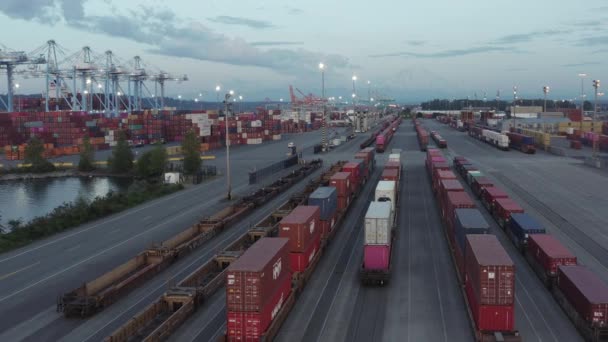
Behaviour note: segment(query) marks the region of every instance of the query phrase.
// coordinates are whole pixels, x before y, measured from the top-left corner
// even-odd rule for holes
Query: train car
[[[485,129],[482,132],[483,140],[501,150],[505,151],[509,150],[509,137],[505,134],[491,130]]]
[[[505,230],[516,247],[523,253],[525,252],[527,244],[528,244],[529,236],[533,234],[545,234],[546,230],[540,222],[530,215],[526,213],[512,213],[509,222],[508,226]]]
[[[568,266],[573,265],[577,265],[577,258],[561,242],[551,235],[545,234],[533,234],[529,236],[524,255],[533,269],[545,285],[549,288],[553,287],[557,276],[558,268],[561,265]]]
[[[533,154],[536,152],[535,141],[534,137],[529,136],[522,134],[513,132],[509,132],[505,134],[509,137],[509,147],[520,151],[527,154]]]
[[[431,136],[436,144],[438,148],[447,148],[447,141],[440,135],[437,132],[433,131],[431,132]]]

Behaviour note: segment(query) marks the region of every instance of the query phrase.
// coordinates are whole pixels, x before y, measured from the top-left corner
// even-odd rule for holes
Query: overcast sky
[[[360,96],[367,97],[367,81],[383,94],[407,101],[422,100],[435,97],[474,97],[494,99],[499,88],[502,98],[512,98],[512,86],[517,85],[522,96],[542,97],[542,85],[551,85],[551,98],[575,98],[580,92],[579,72],[590,74],[585,83],[586,93],[591,94],[591,78],[608,80],[607,58],[608,54],[608,3],[604,0],[568,1],[534,0],[489,1],[473,0],[442,0],[420,1],[389,0],[363,1],[358,0],[308,1],[162,0],[0,0],[0,43],[12,49],[31,52],[53,38],[70,55],[86,45],[99,55],[110,49],[125,63],[138,54],[150,70],[161,70],[176,74],[187,74],[190,81],[168,85],[167,95],[190,97],[207,90],[206,99],[214,99],[215,84],[234,89],[247,99],[254,100],[289,98],[288,87],[291,83],[305,92],[320,94],[319,62],[325,62],[327,96],[350,96],[353,74],[358,75],[357,90]],[[44,80],[20,80],[22,92],[40,92],[44,86]],[[2,75],[0,93],[6,93],[6,83]]]

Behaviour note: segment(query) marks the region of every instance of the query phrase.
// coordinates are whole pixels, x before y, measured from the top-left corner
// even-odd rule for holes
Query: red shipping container
[[[465,262],[464,253],[461,249],[458,243],[452,243],[452,248],[455,260],[457,271],[460,276],[460,281],[464,283],[465,275]]]
[[[560,290],[582,318],[594,327],[606,327],[608,323],[608,285],[604,282],[595,274],[583,266],[575,265],[577,266],[558,266],[557,285]]]
[[[471,185],[471,188],[474,194],[479,198],[481,195],[482,188],[489,188],[494,186],[493,182],[489,179],[486,177],[473,177],[473,181]]]
[[[290,264],[292,272],[301,272],[305,271],[308,266],[319,250],[320,242],[320,233],[312,240],[310,244],[304,252],[290,252]]]
[[[329,185],[334,187],[337,189],[337,193],[338,197],[349,197],[352,191],[351,190],[350,173],[346,172],[336,172],[330,179]]]
[[[512,213],[523,213],[524,209],[519,206],[515,201],[509,198],[499,198],[495,200],[496,204],[493,213],[501,227],[504,228],[509,221]]]
[[[288,255],[289,240],[285,238],[262,238],[254,244],[237,260],[230,265],[226,272],[226,290],[227,310],[232,311],[260,311],[280,284],[280,280],[285,277],[291,278]]]
[[[350,204],[350,196],[345,196],[347,197],[342,196],[338,196],[338,210],[342,211],[347,209]]]
[[[450,170],[450,167],[448,163],[444,162],[433,162],[430,166],[431,175],[436,170]]]
[[[496,199],[501,198],[509,198],[508,194],[498,187],[494,186],[495,187],[484,187],[482,190],[481,199],[485,206],[491,211],[493,207],[494,207],[496,203]]]
[[[442,216],[447,223],[448,231],[448,235],[452,243],[456,242],[455,241],[454,236],[454,220],[455,210],[461,208],[476,208],[475,203],[467,193],[463,191],[448,191],[446,197],[446,201],[444,207],[441,208],[442,212]]]
[[[454,180],[457,179],[455,175],[451,170],[447,170],[435,169],[433,173],[433,180],[432,184],[434,192],[438,191],[439,187],[440,180],[445,179],[450,179]]]
[[[300,205],[293,210],[290,214],[283,218],[280,222],[279,237],[289,238],[289,252],[305,252],[310,243],[321,234],[320,219],[320,208],[317,206],[304,206]]]
[[[528,239],[527,248],[528,255],[538,262],[544,270],[548,276],[553,276],[557,275],[557,269],[559,265],[567,265],[565,266],[577,265],[577,259],[561,242],[551,235],[543,234],[531,234]]]
[[[464,189],[461,183],[457,180],[444,179],[439,181],[440,186],[439,189],[439,196],[438,194],[440,204],[440,208],[444,206],[446,202],[447,198],[447,193],[453,191],[460,192],[464,192]]]
[[[362,175],[361,174],[362,168],[360,160],[359,162],[349,162],[343,165],[342,170],[340,171],[350,173],[350,177],[351,184],[356,184],[357,186],[362,183]]]
[[[256,312],[227,311],[227,333],[229,341],[236,341],[257,342],[266,331],[282,307],[291,292],[291,276],[286,275],[281,278],[280,284],[268,302],[264,304],[260,311]]]
[[[364,254],[363,258],[364,268],[368,270],[388,270],[390,263],[390,259],[391,245],[364,245]]]
[[[515,268],[513,262],[497,239],[494,235],[480,235],[474,234],[466,236],[465,263],[465,283],[470,283],[478,302],[484,305],[510,305],[514,303]]]
[[[479,304],[474,291],[470,284],[466,284],[465,289],[476,327],[479,331],[492,332],[500,331],[501,332],[509,332],[514,330],[514,305],[489,305]]]
[[[397,188],[399,188],[398,184],[399,180],[399,171],[396,169],[384,169],[381,175],[381,180],[386,181],[395,181],[397,185]]]
[[[399,171],[400,173],[401,167],[401,163],[396,161],[388,161],[385,165],[384,170],[393,169],[395,169]]]

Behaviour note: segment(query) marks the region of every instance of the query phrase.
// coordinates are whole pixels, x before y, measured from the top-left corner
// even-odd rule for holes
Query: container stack
[[[336,223],[338,203],[337,190],[333,187],[319,187],[308,197],[308,206],[318,206],[320,210],[321,239],[324,239],[331,233]]]
[[[351,200],[351,196],[353,192],[352,189],[354,186],[351,182],[351,176],[349,172],[336,172],[330,179],[329,185],[336,188],[337,192],[338,206],[338,210],[342,211],[346,209],[349,205]]]
[[[358,190],[364,182],[365,170],[365,165],[362,161],[358,160],[357,161],[345,163],[341,171],[350,173],[350,180],[351,184],[355,185]]]
[[[371,202],[369,207],[365,216],[365,223],[363,267],[367,270],[384,270],[388,269],[390,261],[391,237],[391,232],[393,221],[393,210],[389,202]]]
[[[477,328],[481,331],[500,331],[509,332],[514,330],[514,312],[515,268],[511,259],[494,235],[466,235],[465,262],[465,290]]]
[[[289,250],[290,269],[294,272],[304,272],[319,249],[322,230],[320,220],[320,206],[298,206],[287,216],[281,220],[279,230],[279,237],[289,238],[288,252]]]
[[[456,209],[454,213],[454,243],[451,244],[454,251],[454,255],[459,276],[462,282],[464,281],[465,268],[464,255],[466,249],[467,235],[478,234],[488,234],[490,227],[488,223],[484,218],[479,210],[474,208],[465,208],[461,209]]]
[[[238,341],[257,341],[266,330],[289,295],[291,290],[291,273],[288,260],[289,240],[285,238],[262,238],[246,250],[244,254],[228,267],[226,274],[227,335],[229,340]]]

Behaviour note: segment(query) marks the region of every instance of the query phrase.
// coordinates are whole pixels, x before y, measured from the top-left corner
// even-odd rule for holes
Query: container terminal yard
[[[322,137],[321,130],[286,135],[302,153],[300,163],[280,172],[281,186],[273,176],[251,186],[247,183],[248,164],[259,163],[260,167],[285,158],[286,140],[241,147],[232,153],[234,192],[246,201],[225,201],[223,179],[217,179],[1,255],[0,339],[4,341],[130,341],[135,340],[208,341],[241,339],[287,341],[443,341],[452,340],[606,341],[606,292],[595,293],[593,309],[580,309],[569,292],[561,291],[564,273],[551,280],[544,279],[521,243],[511,232],[508,220],[496,220],[477,195],[490,187],[497,187],[540,226],[542,230],[563,245],[590,276],[596,290],[602,291],[608,282],[608,238],[603,191],[606,174],[583,165],[583,161],[538,150],[534,154],[504,151],[434,119],[404,119],[388,114],[367,133],[361,133],[327,153],[314,154],[313,147]],[[484,235],[496,240],[491,255],[504,253],[504,261],[515,273],[499,273],[511,283],[493,283],[494,271],[485,286],[484,298],[475,296],[470,256],[475,247],[464,256],[465,264],[459,266],[458,243],[451,241],[460,210],[478,210]],[[235,295],[234,279],[274,283],[263,276],[289,280],[283,286],[262,285]],[[283,245],[281,254],[255,253],[255,246],[276,239]],[[142,251],[148,265],[143,268],[125,263]],[[450,191],[461,191],[468,200],[456,205]],[[391,213],[383,219],[382,210],[367,211],[373,201]],[[477,307],[470,298],[481,298],[494,306]],[[500,308],[500,318],[493,321],[484,315]],[[594,318],[580,316],[584,310],[597,310]],[[435,166],[450,180],[435,179]],[[338,135],[348,134],[348,128],[336,128]],[[256,267],[270,267],[268,272],[256,273]],[[468,184],[474,172],[483,174]],[[379,180],[391,184],[376,189]],[[245,196],[261,188],[253,198]],[[273,297],[273,289],[284,289]],[[215,160],[222,165],[222,153]],[[466,241],[473,246],[473,234]],[[387,172],[396,165],[398,172]]]

